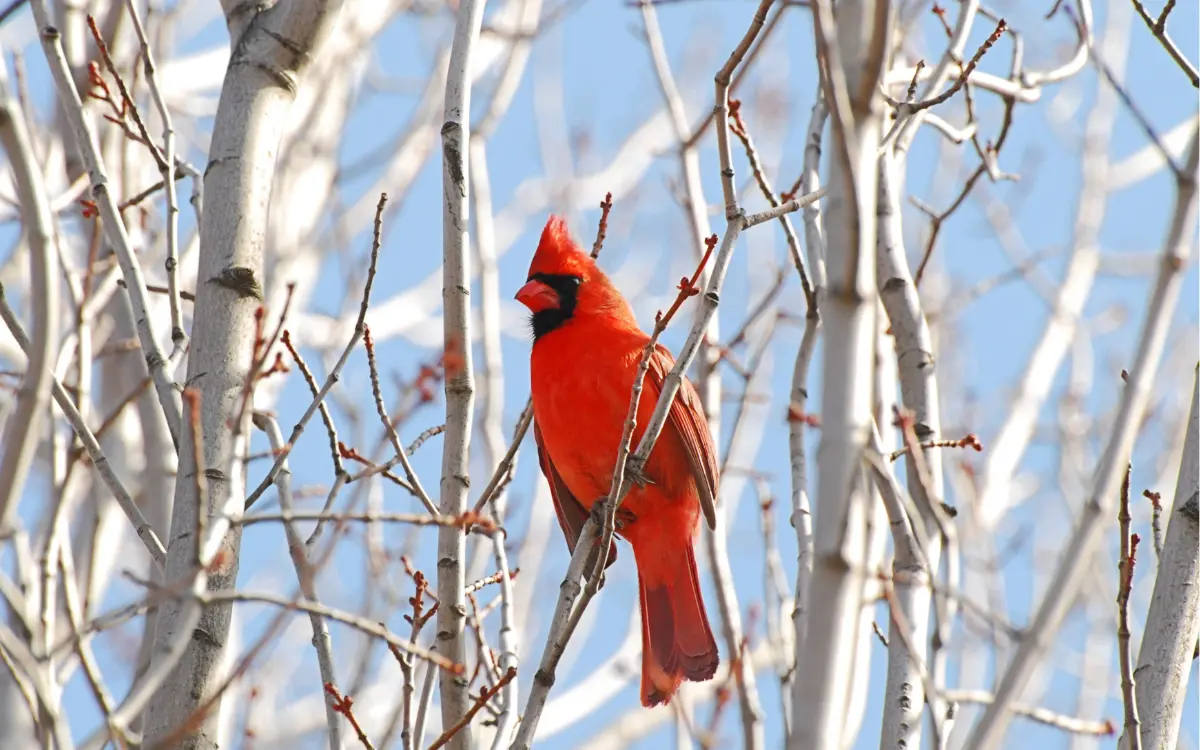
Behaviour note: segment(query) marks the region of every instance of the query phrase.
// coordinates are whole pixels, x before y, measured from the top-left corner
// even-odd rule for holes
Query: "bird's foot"
[[[644,467],[635,464],[631,462],[626,466],[626,477],[640,488],[644,488],[648,485],[653,485],[654,483],[644,472]]]

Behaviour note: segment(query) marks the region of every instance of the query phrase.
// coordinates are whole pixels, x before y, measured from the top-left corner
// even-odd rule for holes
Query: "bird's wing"
[[[707,423],[703,407],[696,389],[687,378],[683,377],[678,391],[672,403],[664,430],[673,430],[684,446],[698,492],[701,508],[710,529],[715,529],[716,523],[715,504],[718,490],[719,472],[716,448]],[[665,347],[658,345],[651,359],[648,374],[660,394],[666,378],[674,364],[674,359]]]
[[[538,451],[539,464],[549,486],[556,513],[569,549],[573,553],[580,534],[589,516],[588,512],[570,490],[556,469],[545,447],[540,430],[535,419],[533,427],[535,440]],[[608,559],[605,567],[611,566],[617,557],[615,541],[610,543]],[[593,568],[590,560],[586,569]]]

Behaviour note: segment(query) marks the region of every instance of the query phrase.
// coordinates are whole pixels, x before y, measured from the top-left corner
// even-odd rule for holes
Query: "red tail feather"
[[[719,663],[718,650],[703,605],[693,547],[690,543],[683,545],[686,558],[671,568],[677,573],[674,580],[651,587],[640,573],[639,578],[643,643],[643,663],[640,701],[647,707],[668,703],[683,680],[704,681],[713,677]]]

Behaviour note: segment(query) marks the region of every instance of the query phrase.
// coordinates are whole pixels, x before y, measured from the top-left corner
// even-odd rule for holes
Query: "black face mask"
[[[538,281],[545,284],[555,291],[559,300],[559,305],[554,308],[549,308],[532,314],[530,322],[535,341],[544,335],[558,328],[572,318],[577,302],[577,293],[582,280],[580,276],[565,274],[552,274],[538,273],[530,276],[526,281]]]

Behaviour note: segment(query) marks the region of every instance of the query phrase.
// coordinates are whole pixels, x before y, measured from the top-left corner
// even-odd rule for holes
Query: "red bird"
[[[515,297],[532,312],[531,385],[535,435],[541,468],[549,484],[559,522],[572,552],[593,504],[608,495],[636,371],[649,336],[640,329],[627,302],[590,257],[571,239],[563,219],[552,215],[544,230],[525,283]],[[638,573],[642,619],[643,659],[640,701],[647,707],[668,703],[683,680],[704,681],[713,677],[719,663],[718,650],[704,609],[693,546],[702,510],[710,528],[714,527],[718,472],[715,447],[696,390],[685,378],[643,472],[648,483],[634,485],[620,507],[617,533],[631,543]],[[660,345],[651,360],[638,409],[632,445],[636,447],[653,412],[665,378],[675,362],[668,351]],[[616,557],[615,545],[610,548],[609,565]]]

